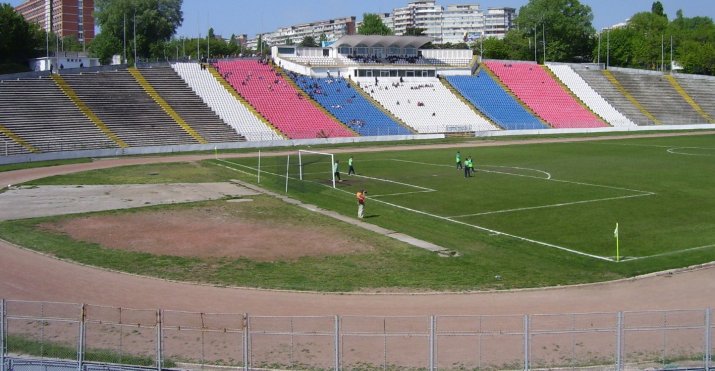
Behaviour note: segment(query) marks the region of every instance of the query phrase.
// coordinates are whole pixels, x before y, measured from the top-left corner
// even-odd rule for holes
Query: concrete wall
[[[441,139],[446,137],[442,134],[417,134],[415,135],[375,136],[365,137],[331,138],[323,138],[292,140],[279,140],[244,142],[217,143],[209,144],[182,145],[126,148],[56,152],[33,154],[4,156],[0,155],[0,165],[18,163],[69,159],[86,158],[112,157],[142,155],[166,154],[201,151],[272,148],[277,147],[290,147],[355,143],[364,143],[394,141],[404,141],[420,139]]]

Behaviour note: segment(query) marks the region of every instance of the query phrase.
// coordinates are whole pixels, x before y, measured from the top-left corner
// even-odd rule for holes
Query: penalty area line
[[[508,209],[485,212],[480,213],[468,214],[447,217],[451,219],[454,218],[461,218],[477,216],[488,215],[512,212],[524,211],[548,208],[552,208],[568,206],[582,204],[599,202],[625,199],[632,198],[650,196],[654,194],[639,194],[633,195],[614,197],[579,201],[538,206]]]

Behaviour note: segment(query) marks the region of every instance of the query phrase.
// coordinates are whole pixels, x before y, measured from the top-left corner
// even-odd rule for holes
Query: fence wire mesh
[[[485,316],[473,315],[405,316],[255,316],[233,313],[206,313],[136,309],[62,303],[0,300],[0,364],[3,370],[140,370],[170,368],[186,370],[224,369],[341,370],[498,370],[502,369],[667,370],[709,370],[712,365],[714,323],[711,310],[636,311],[632,312]]]

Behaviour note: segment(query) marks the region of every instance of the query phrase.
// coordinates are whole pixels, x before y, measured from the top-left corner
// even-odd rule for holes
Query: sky
[[[378,13],[391,12],[393,8],[405,6],[410,0],[183,0],[183,9],[184,22],[177,32],[177,36],[196,37],[199,33],[206,35],[208,28],[213,26],[215,34],[228,38],[232,34],[247,34],[251,37],[258,33],[270,32],[284,26],[321,20],[351,16],[361,19],[363,13]],[[593,25],[598,30],[624,21],[637,12],[650,11],[653,0],[581,0],[582,4],[590,5],[594,15]],[[669,19],[673,19],[677,10],[682,9],[686,17],[705,16],[715,19],[715,0],[661,0]],[[444,6],[451,4],[478,4],[484,9],[491,7],[512,7],[518,9],[527,4],[529,0],[437,0],[437,4]],[[12,6],[19,5],[24,0],[8,0]]]

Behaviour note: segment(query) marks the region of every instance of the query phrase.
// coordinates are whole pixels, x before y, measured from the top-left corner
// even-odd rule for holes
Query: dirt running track
[[[709,265],[703,267],[607,283],[556,288],[496,292],[407,294],[323,294],[217,287],[179,283],[106,271],[62,261],[17,247],[0,240],[0,298],[22,300],[54,301],[84,303],[132,308],[156,308],[204,312],[247,313],[254,315],[351,315],[509,314],[612,312],[621,310],[678,309],[702,309],[715,306],[715,266]],[[58,174],[133,164],[200,160],[212,156],[184,156],[107,159],[89,163],[0,173],[0,185],[16,184],[33,179]],[[349,149],[352,153],[363,151],[387,151],[391,148]],[[506,145],[514,142],[478,142],[473,145]],[[590,140],[582,138],[569,140]]]

